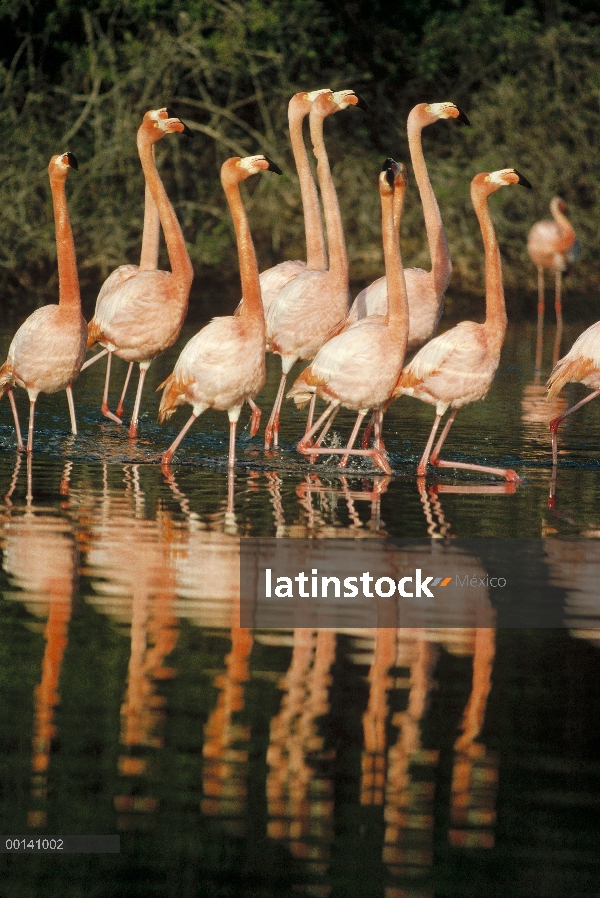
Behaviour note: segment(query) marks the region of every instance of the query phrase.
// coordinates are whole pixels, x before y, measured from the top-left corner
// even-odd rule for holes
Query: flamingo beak
[[[78,171],[78,163],[76,158],[74,154],[70,152],[64,153],[68,166]]]
[[[532,186],[528,179],[526,178],[515,169],[513,170],[518,177],[518,184],[532,190]]]
[[[181,122],[183,126],[181,133],[185,136],[191,139],[195,137],[194,133],[185,123]]]
[[[277,173],[278,175],[282,175],[282,171],[277,164],[272,161],[268,157],[264,156],[265,159],[268,163],[268,170]]]
[[[368,113],[371,111],[366,102],[359,95],[355,93],[355,95],[357,99],[357,101],[355,105],[359,108]]]
[[[385,171],[386,179],[391,189],[393,189],[395,185],[395,178],[394,171],[390,168]]]
[[[460,123],[465,125],[470,126],[470,121],[466,114],[458,107],[456,107],[458,111],[458,115],[455,120]]]

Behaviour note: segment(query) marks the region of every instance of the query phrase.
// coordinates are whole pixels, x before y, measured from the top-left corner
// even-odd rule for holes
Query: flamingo
[[[593,392],[562,413],[550,422],[550,428],[552,440],[552,449],[553,465],[557,465],[557,437],[558,429],[563,420],[588,402],[595,398],[600,392],[600,322],[596,322],[580,335],[568,353],[556,363],[547,383],[547,398],[555,397],[565,385],[570,382],[582,383],[592,388]]]
[[[99,342],[111,353],[130,362],[139,362],[140,376],[129,433],[131,439],[137,435],[138,416],[144,380],[151,361],[176,342],[186,314],[193,272],[182,231],[157,170],[152,146],[167,134],[177,132],[190,136],[192,132],[179,118],[169,115],[169,109],[147,112],[137,133],[137,146],[147,185],[158,211],[165,238],[172,272],[158,270],[152,264],[156,251],[159,233],[156,229],[147,245],[148,257],[143,256],[138,270],[123,271],[124,266],[112,274],[114,288],[104,294],[88,327],[88,348]],[[103,412],[106,404],[110,364],[108,364],[103,405]]]
[[[272,300],[287,283],[305,270],[323,270],[327,268],[327,256],[317,189],[310,166],[302,132],[304,118],[309,114],[314,100],[323,93],[330,93],[329,89],[320,89],[310,92],[301,92],[294,95],[288,103],[288,118],[291,146],[299,178],[304,219],[307,254],[307,261],[289,260],[280,263],[260,274],[260,279],[263,308],[266,315]],[[243,301],[234,314],[239,314]]]
[[[178,406],[186,402],[193,406],[192,415],[170,447],[162,456],[163,471],[168,474],[172,457],[183,438],[198,416],[208,408],[227,410],[230,423],[228,466],[231,470],[235,462],[235,444],[236,426],[244,401],[248,401],[252,411],[251,436],[257,432],[261,412],[252,400],[262,388],[265,380],[265,326],[257,262],[247,218],[239,190],[240,181],[267,169],[281,174],[281,170],[264,155],[243,158],[235,157],[226,161],[221,168],[221,180],[231,211],[237,240],[242,290],[244,302],[239,315],[215,318],[189,341],[180,355],[173,372],[158,389],[164,388],[159,410],[160,423],[170,417]]]
[[[469,125],[469,118],[453,102],[430,104],[421,103],[414,107],[408,116],[407,127],[409,150],[423,209],[431,262],[431,271],[415,268],[409,268],[404,270],[409,304],[409,330],[407,351],[414,350],[432,337],[437,329],[443,309],[445,294],[451,279],[452,265],[439,208],[426,167],[421,141],[422,129],[441,119],[451,119]],[[349,327],[357,321],[374,314],[385,315],[387,310],[387,278],[383,276],[359,293],[354,302],[345,323],[345,327]],[[394,219],[395,226],[399,227],[400,212],[395,208]]]
[[[145,184],[145,199],[141,254],[139,266],[131,264],[121,265],[110,274],[101,287],[96,301],[95,316],[102,317],[105,305],[110,303],[113,292],[119,289],[121,285],[134,276],[141,270],[156,270],[158,265],[160,230],[160,221],[158,211],[148,184]],[[105,387],[101,411],[106,417],[120,424],[124,400],[134,363],[130,361],[120,400],[114,415],[108,407],[108,392],[112,355],[106,348],[83,363],[82,370],[93,364],[108,353]],[[147,117],[157,121],[176,117],[170,108],[163,108],[158,110],[151,110],[146,113]]]
[[[323,203],[329,250],[329,270],[308,270],[299,274],[278,293],[270,305],[266,318],[267,350],[282,355],[282,375],[277,395],[265,433],[265,449],[278,446],[279,416],[288,373],[297,359],[312,359],[328,335],[347,316],[349,296],[347,255],[339,206],[323,138],[323,122],[326,117],[350,106],[366,107],[365,102],[350,89],[333,93],[327,90],[313,100],[309,118],[311,138],[317,162],[317,170]]]
[[[483,324],[467,321],[463,321],[448,331],[434,338],[419,351],[401,374],[392,396],[409,395],[435,406],[436,416],[426,447],[417,469],[417,476],[425,476],[428,460],[438,467],[480,471],[500,475],[510,482],[519,482],[518,474],[508,469],[440,460],[439,453],[460,407],[484,398],[490,389],[499,361],[507,324],[503,289],[500,253],[488,206],[488,197],[501,187],[516,184],[531,188],[527,179],[513,168],[494,172],[477,174],[471,183],[471,199],[480,224],[485,253],[486,291],[486,318]],[[432,454],[433,441],[442,417],[448,408],[453,408]]]
[[[527,246],[528,254],[538,270],[538,310],[536,360],[535,366],[538,371],[541,365],[541,358],[544,312],[544,268],[554,269],[555,273],[555,307],[557,322],[557,333],[554,354],[554,365],[558,358],[562,333],[562,302],[561,298],[562,282],[562,273],[567,270],[568,266],[576,261],[579,255],[580,248],[573,228],[566,216],[567,206],[559,196],[551,199],[550,208],[553,220],[543,220],[535,223],[529,232]]]
[[[24,449],[12,387],[15,383],[27,390],[30,403],[30,412],[27,451],[32,453],[35,404],[40,392],[51,393],[66,389],[71,422],[72,434],[78,434],[71,384],[78,374],[85,356],[87,325],[82,313],[75,250],[66,201],[65,183],[70,168],[78,169],[77,160],[71,152],[52,156],[48,167],[55,221],[59,286],[59,302],[42,307],[33,312],[19,328],[10,345],[6,362],[0,369],[0,395],[8,393],[13,414],[19,450]]]
[[[298,444],[298,450],[307,456],[343,454],[342,467],[350,455],[370,456],[378,467],[390,475],[391,469],[380,451],[378,438],[374,448],[352,449],[361,422],[369,408],[379,408],[390,396],[401,371],[407,344],[408,326],[408,302],[397,231],[394,226],[393,210],[395,187],[403,194],[406,188],[407,179],[405,167],[387,159],[379,178],[379,188],[382,210],[382,226],[385,266],[389,291],[388,311],[384,319],[363,319],[334,337],[321,347],[311,365],[298,377],[288,395],[299,404],[307,402],[315,393],[330,402],[326,410]],[[327,426],[313,447],[312,438],[329,416],[329,424],[341,405],[359,412],[347,447],[343,449],[321,448],[321,444]]]

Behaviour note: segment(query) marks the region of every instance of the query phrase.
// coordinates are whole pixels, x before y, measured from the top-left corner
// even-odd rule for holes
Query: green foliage
[[[305,252],[299,191],[287,134],[287,101],[299,89],[352,87],[365,95],[373,111],[370,117],[351,110],[326,122],[327,142],[344,218],[353,279],[371,279],[381,272],[382,258],[376,178],[381,158],[389,154],[408,162],[405,127],[407,113],[415,102],[453,100],[470,114],[471,130],[440,123],[424,132],[424,147],[454,260],[456,286],[482,289],[481,243],[467,185],[475,172],[516,166],[532,181],[535,191],[504,191],[492,200],[509,286],[533,284],[534,273],[524,247],[532,221],[548,216],[548,202],[556,192],[565,198],[584,250],[574,277],[580,290],[596,282],[592,250],[596,233],[593,211],[599,200],[597,144],[599,130],[600,30],[592,4],[524,3],[503,4],[495,0],[399,3],[388,13],[388,4],[315,0],[178,0],[112,0],[50,3],[6,0],[0,3],[0,91],[3,96],[0,118],[4,136],[0,182],[0,283],[7,299],[36,291],[41,303],[56,293],[54,233],[46,169],[51,154],[69,149],[77,155],[81,171],[71,174],[67,188],[82,283],[94,291],[113,267],[138,258],[142,224],[143,182],[135,146],[135,134],[145,110],[170,105],[198,133],[195,142],[169,137],[156,147],[160,170],[182,223],[198,278],[236,272],[236,256],[229,216],[218,179],[220,165],[227,156],[265,152],[284,168],[284,176],[255,179],[245,191],[261,268],[284,258],[302,258]],[[430,265],[415,185],[410,184],[403,226],[404,264]]]

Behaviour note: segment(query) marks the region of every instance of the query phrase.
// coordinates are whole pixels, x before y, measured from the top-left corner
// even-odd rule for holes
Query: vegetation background
[[[534,191],[503,191],[492,202],[504,260],[505,283],[514,309],[534,310],[535,272],[526,254],[526,236],[533,221],[548,216],[548,203],[555,193],[565,198],[583,250],[569,283],[569,290],[590,296],[598,283],[597,243],[600,202],[600,11],[596,0],[568,3],[557,0],[394,0],[266,0],[0,0],[0,111],[3,139],[0,173],[0,285],[3,309],[24,312],[56,296],[55,245],[46,167],[52,154],[70,149],[79,159],[80,171],[69,179],[68,193],[82,284],[91,304],[103,278],[118,264],[139,259],[144,187],[134,137],[145,110],[170,105],[197,133],[197,140],[169,139],[157,147],[160,170],[180,218],[196,273],[196,290],[224,275],[235,284],[236,260],[232,228],[218,177],[221,162],[228,156],[265,152],[282,166],[285,176],[259,179],[248,187],[248,206],[261,269],[284,258],[305,258],[300,196],[287,133],[287,101],[297,90],[353,88],[368,101],[370,116],[354,110],[328,120],[326,139],[341,202],[353,281],[373,279],[383,270],[376,174],[385,155],[409,162],[405,119],[414,103],[452,100],[469,114],[471,129],[441,122],[423,132],[426,158],[442,212],[454,264],[451,295],[482,290],[482,246],[469,198],[469,180],[479,171],[515,166],[533,182]],[[410,184],[403,227],[403,254],[405,265],[430,265],[415,181]]]

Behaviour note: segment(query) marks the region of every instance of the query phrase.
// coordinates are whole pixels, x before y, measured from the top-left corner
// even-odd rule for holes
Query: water
[[[573,537],[595,538],[600,532],[598,493],[599,404],[589,403],[561,427],[555,506],[548,508],[551,469],[547,419],[561,411],[560,399],[549,413],[533,374],[535,326],[524,322],[510,329],[497,379],[487,401],[459,412],[445,457],[516,468],[524,483],[514,489],[482,475],[431,474],[420,490],[414,476],[434,412],[408,398],[391,406],[384,431],[394,476],[375,474],[370,463],[354,461],[343,476],[330,459],[310,465],[294,451],[304,414],[286,409],[282,418],[282,452],[265,457],[259,436],[250,440],[244,411],[234,480],[228,481],[226,462],[228,431],[226,414],[202,415],[176,455],[171,478],[161,474],[159,458],[187,417],[185,412],[158,426],[154,389],[173,367],[173,353],[150,366],[139,440],[131,444],[125,430],[101,419],[98,409],[105,363],[86,371],[74,388],[80,435],[71,437],[65,394],[39,398],[33,460],[16,454],[9,404],[0,403],[0,546],[2,553],[0,616],[0,812],[4,834],[120,833],[121,854],[2,858],[2,896],[143,895],[285,896],[290,894],[427,898],[456,895],[595,896],[598,891],[597,831],[600,806],[598,615],[594,605],[598,567],[578,555]],[[239,540],[241,536],[316,537],[555,537],[538,563],[542,575],[574,619],[569,629],[523,631],[467,628],[249,631],[238,627]],[[270,358],[268,383],[259,404],[267,414],[279,379],[278,363]],[[353,416],[339,414],[334,430],[343,440]],[[115,362],[113,395],[117,397],[125,367]],[[586,393],[574,385],[564,392],[570,405]],[[584,325],[571,325],[563,345],[570,345]],[[24,391],[16,391],[23,422],[27,420]],[[0,355],[6,351],[12,333],[0,332]]]

